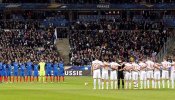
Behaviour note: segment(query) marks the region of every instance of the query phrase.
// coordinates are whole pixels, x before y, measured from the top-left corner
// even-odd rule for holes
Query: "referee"
[[[122,89],[124,89],[124,76],[123,69],[125,65],[123,64],[121,60],[118,61],[121,66],[118,67],[118,76],[117,74],[118,80],[118,89],[120,89],[120,83],[122,80]],[[120,82],[120,80],[121,80],[121,81]]]

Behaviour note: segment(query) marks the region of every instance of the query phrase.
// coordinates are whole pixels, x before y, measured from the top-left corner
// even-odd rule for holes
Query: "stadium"
[[[175,0],[0,0],[0,100],[79,100],[136,100],[174,100],[175,96],[174,82],[175,80]]]

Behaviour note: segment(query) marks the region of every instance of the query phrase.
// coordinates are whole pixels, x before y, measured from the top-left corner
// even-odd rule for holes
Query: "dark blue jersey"
[[[21,70],[21,72],[25,72],[26,66],[25,68],[25,64],[21,64],[20,66]]]
[[[46,71],[51,71],[52,69],[52,63],[48,62],[47,64],[46,62]]]
[[[14,71],[18,71],[18,67],[19,67],[17,62],[15,62],[13,63],[14,69]]]
[[[53,66],[54,73],[55,72],[59,71],[58,70],[58,63],[54,63]]]
[[[28,62],[26,63],[27,65],[27,71],[31,71],[32,69],[32,62]]]
[[[6,64],[3,64],[2,67],[2,71],[6,71]]]
[[[7,64],[7,67],[6,68],[8,72],[11,72],[12,68],[11,64]]]
[[[39,65],[37,64],[35,64],[34,67],[34,71],[37,72],[38,70]]]
[[[61,61],[59,64],[59,66],[60,70],[64,70],[64,65]]]
[[[30,62],[25,63],[28,65],[26,66],[32,66],[32,64],[34,63]]]

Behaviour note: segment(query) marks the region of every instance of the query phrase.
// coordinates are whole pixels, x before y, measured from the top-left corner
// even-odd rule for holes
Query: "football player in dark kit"
[[[120,89],[120,83],[122,80],[122,89],[124,89],[124,72],[123,74],[124,70],[123,69],[125,65],[124,64],[121,59],[117,62],[122,66],[118,66],[118,76],[117,74],[118,80],[118,89]],[[120,82],[120,80],[121,80],[121,81]]]

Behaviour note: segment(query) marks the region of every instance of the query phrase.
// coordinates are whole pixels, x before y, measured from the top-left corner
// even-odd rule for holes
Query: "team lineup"
[[[164,58],[162,62],[161,63],[155,62],[151,58],[143,59],[139,59],[141,60],[137,62],[131,61],[127,62],[123,62],[119,60],[118,62],[114,60],[113,62],[103,61],[103,62],[96,58],[97,59],[92,62],[93,80],[93,89],[97,89],[97,85],[98,85],[98,89],[105,89],[104,86],[105,83],[106,85],[106,89],[109,89],[109,82],[110,84],[110,89],[117,89],[117,86],[119,89],[120,83],[119,84],[121,77],[120,72],[123,71],[122,85],[123,89],[133,89],[131,88],[138,89],[151,89],[149,88],[155,89],[166,88],[170,88],[174,89],[175,69],[175,59],[171,62],[168,61]]]
[[[9,62],[3,61],[1,61],[0,64],[0,83],[4,82],[6,83],[11,82],[9,83],[15,82],[19,82],[17,81],[24,82],[39,82],[37,81],[44,82],[60,82],[60,80],[64,81],[64,65],[62,61],[58,62],[59,61],[44,61],[42,58],[40,62],[35,61],[31,61],[30,59],[26,62],[21,62],[16,59],[14,62],[8,61]]]

